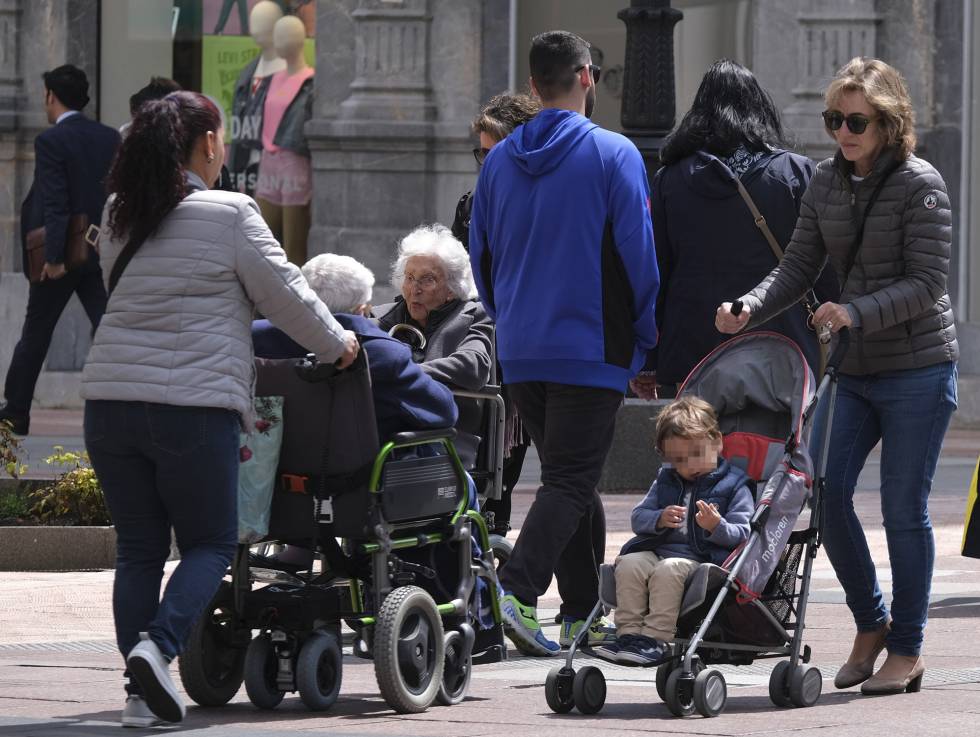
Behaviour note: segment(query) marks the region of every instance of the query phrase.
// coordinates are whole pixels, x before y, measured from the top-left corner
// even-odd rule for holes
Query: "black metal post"
[[[621,117],[624,133],[639,149],[646,163],[648,175],[651,179],[660,165],[659,153],[664,139],[675,125],[675,96],[673,34],[674,26],[684,17],[681,11],[670,6],[670,0],[632,0],[630,7],[620,11],[616,16],[625,23],[627,29]]]

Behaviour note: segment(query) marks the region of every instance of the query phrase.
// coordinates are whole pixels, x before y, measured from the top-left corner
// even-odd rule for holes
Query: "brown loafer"
[[[879,655],[884,648],[886,637],[890,629],[890,623],[886,623],[883,627],[876,631],[870,632],[857,632],[851,653],[847,661],[839,670],[835,677],[834,682],[835,687],[839,689],[849,688],[868,680],[874,672],[874,666]]]
[[[911,693],[919,692],[925,669],[923,660],[921,656],[905,656],[889,653],[881,668],[868,680],[863,683],[861,690],[864,695],[884,695],[895,694],[904,692]]]

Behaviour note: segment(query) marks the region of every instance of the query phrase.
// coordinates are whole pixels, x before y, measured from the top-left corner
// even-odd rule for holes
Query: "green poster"
[[[202,62],[201,91],[219,101],[223,109],[226,121],[230,121],[235,84],[242,70],[259,52],[259,48],[249,36],[204,35],[202,39]],[[315,40],[307,38],[304,48],[304,56],[310,67],[315,67]],[[226,128],[226,140],[233,133]]]

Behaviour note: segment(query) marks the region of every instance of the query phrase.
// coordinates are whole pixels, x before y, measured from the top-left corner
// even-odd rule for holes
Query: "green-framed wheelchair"
[[[449,705],[463,700],[469,684],[477,629],[484,646],[506,658],[500,619],[494,562],[485,522],[474,506],[473,490],[453,446],[454,429],[397,434],[382,445],[377,437],[367,360],[363,350],[352,367],[342,371],[306,360],[256,360],[256,395],[283,397],[283,437],[266,541],[315,550],[320,563],[307,571],[289,571],[259,563],[247,545],[240,545],[226,580],[194,628],[178,666],[188,696],[202,706],[220,706],[231,700],[244,682],[249,699],[259,708],[274,709],[287,693],[298,691],[303,702],[313,710],[327,710],[339,696],[343,668],[341,627],[344,622],[354,631],[353,651],[356,656],[372,658],[381,696],[398,713],[421,712],[436,701]]]

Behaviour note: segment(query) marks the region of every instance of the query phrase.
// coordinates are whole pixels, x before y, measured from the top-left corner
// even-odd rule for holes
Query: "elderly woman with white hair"
[[[483,388],[490,380],[492,363],[492,323],[477,298],[468,256],[462,245],[444,225],[418,227],[401,240],[390,283],[402,293],[394,303],[379,306],[375,310],[380,328],[387,331],[398,325],[408,325],[419,331],[425,340],[413,353],[425,373],[444,384],[474,391]],[[459,410],[457,449],[465,466],[472,468],[476,460],[482,412],[479,400],[457,399]]]

